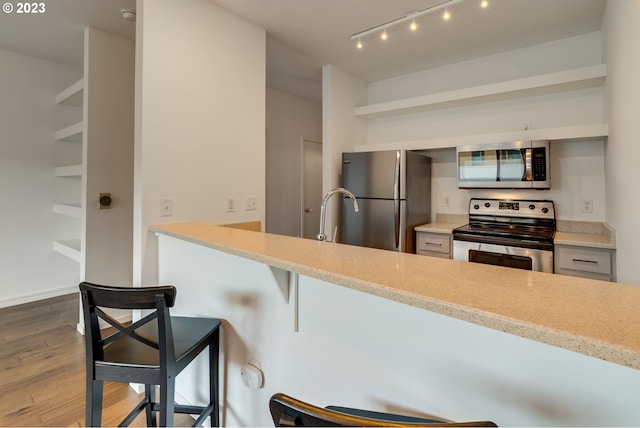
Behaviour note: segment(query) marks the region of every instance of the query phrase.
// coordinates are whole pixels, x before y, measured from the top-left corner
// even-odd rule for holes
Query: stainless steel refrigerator
[[[406,150],[391,151],[343,153],[342,178],[344,188],[350,191],[357,197],[359,212],[354,212],[352,205],[346,201],[342,204],[341,229],[341,242],[347,244],[406,252],[415,252],[414,227],[430,222],[431,190],[431,158]]]

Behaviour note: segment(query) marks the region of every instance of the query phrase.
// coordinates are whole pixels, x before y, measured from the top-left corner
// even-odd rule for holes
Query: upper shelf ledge
[[[83,102],[84,79],[82,78],[77,81],[64,90],[57,94],[55,99],[57,104],[60,104],[76,106],[82,106]]]
[[[374,143],[355,146],[354,151],[375,151],[404,149],[409,150],[447,149],[462,145],[528,140],[573,141],[587,140],[597,138],[608,137],[609,133],[608,123],[594,123],[590,124],[576,125],[548,128],[500,132],[487,134],[465,135],[430,138],[417,140]]]
[[[392,101],[356,107],[353,112],[355,116],[368,119],[380,117],[412,113],[437,108],[444,108],[469,105],[517,97],[530,96],[553,92],[560,92],[601,86],[607,74],[607,64],[599,64],[580,68],[489,84]]]

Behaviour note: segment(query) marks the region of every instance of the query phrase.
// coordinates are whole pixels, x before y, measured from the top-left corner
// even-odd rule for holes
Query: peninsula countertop
[[[567,276],[536,272],[352,246],[218,226],[210,223],[191,222],[152,226],[149,231],[169,236],[293,272],[483,326],[640,370],[640,287]]]

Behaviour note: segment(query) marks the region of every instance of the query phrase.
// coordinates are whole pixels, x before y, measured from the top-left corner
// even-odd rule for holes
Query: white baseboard
[[[66,287],[56,289],[44,290],[37,292],[0,299],[0,308],[14,306],[26,303],[29,303],[54,297],[71,294],[79,292],[78,285]]]

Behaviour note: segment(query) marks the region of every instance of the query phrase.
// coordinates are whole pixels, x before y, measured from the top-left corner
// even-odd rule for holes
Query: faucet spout
[[[319,232],[317,236],[317,240],[322,241],[326,241],[327,237],[325,233],[325,214],[326,206],[328,202],[331,197],[337,194],[343,194],[347,196],[352,200],[354,209],[355,212],[359,212],[359,209],[356,197],[349,191],[343,188],[336,188],[331,190],[325,194],[322,200],[321,206],[320,221],[320,227]]]

